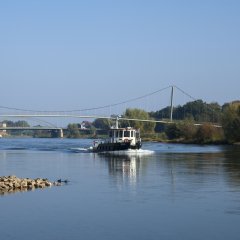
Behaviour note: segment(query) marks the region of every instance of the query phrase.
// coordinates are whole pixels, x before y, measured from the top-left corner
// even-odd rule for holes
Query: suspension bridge
[[[39,120],[42,119],[107,119],[114,120],[118,115],[119,120],[136,121],[147,122],[151,122],[163,124],[172,124],[179,120],[173,119],[174,113],[174,99],[176,90],[192,101],[197,101],[197,99],[193,97],[180,88],[176,86],[169,86],[153,92],[140,96],[123,101],[111,104],[100,106],[96,106],[89,108],[85,108],[70,110],[51,111],[27,109],[10,107],[6,106],[0,106],[0,121],[12,119],[23,119],[27,120],[43,122],[46,126],[19,127],[9,127],[4,125],[0,126],[0,131],[13,130],[48,130],[59,131],[59,136],[63,138],[63,130],[67,128],[62,126],[57,126],[49,121]],[[168,118],[164,117],[163,115],[161,119],[144,119],[121,117],[122,114],[116,112],[116,108],[120,106],[125,106],[125,109],[130,108],[139,108],[146,111],[143,105],[139,106],[139,101],[146,102],[146,99],[153,97],[158,98],[161,93],[168,91],[170,92],[169,102],[170,104],[168,105],[169,111]],[[193,124],[197,126],[204,124],[204,122],[194,122]],[[108,109],[109,114],[102,114],[101,111]],[[213,122],[211,124],[216,127],[222,127],[218,124]],[[161,106],[157,109],[160,110]],[[111,113],[109,110],[111,108]],[[90,113],[95,113],[93,114],[89,114]],[[138,105],[136,104],[138,101]]]

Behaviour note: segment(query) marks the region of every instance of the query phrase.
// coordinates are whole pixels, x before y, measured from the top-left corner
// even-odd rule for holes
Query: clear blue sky
[[[173,84],[178,86],[196,98],[201,98],[206,102],[216,101],[221,104],[240,98],[240,0],[209,0],[193,1],[177,0],[115,1],[95,0],[79,1],[43,0],[39,1],[29,0],[0,1],[0,82],[1,86],[0,105],[23,108],[58,110],[72,109],[96,106],[117,102],[142,95]]]

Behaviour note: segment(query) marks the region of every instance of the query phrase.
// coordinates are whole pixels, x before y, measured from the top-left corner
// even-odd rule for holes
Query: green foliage
[[[194,124],[194,122],[189,120],[184,120],[186,121],[179,122],[177,125],[177,127],[179,130],[180,137],[182,137],[186,140],[193,140],[195,137],[197,132],[197,128]]]
[[[52,136],[51,137],[51,132],[46,130],[38,130],[33,132],[33,137],[36,138],[51,138]]]
[[[89,134],[95,135],[96,133],[96,129],[92,124],[89,128]]]
[[[79,128],[78,124],[68,124],[67,131],[68,129],[68,137],[71,138],[79,138],[80,136]]]
[[[95,119],[92,124],[96,129],[99,129],[108,130],[110,127],[111,126],[114,124],[113,121],[112,121],[108,119]]]
[[[165,124],[160,123],[156,123],[156,125],[154,130],[157,134],[158,133],[164,132],[165,128]]]
[[[199,126],[195,126],[193,122],[184,121],[177,124],[169,124],[166,128],[165,132],[169,140],[175,140],[180,139],[188,142],[203,143],[207,143],[222,142],[224,139],[224,135],[222,129],[223,128],[216,128],[216,127],[212,125],[207,123]]]
[[[12,121],[6,120],[2,122],[5,123],[6,123],[7,127],[29,127],[31,126],[27,123],[29,122],[23,121],[18,121],[14,122]]]
[[[202,143],[210,143],[220,141],[224,140],[223,139],[223,133],[221,128],[217,128],[212,125],[206,123],[198,127],[198,129],[196,133],[196,136],[197,142]]]
[[[174,107],[173,112],[173,119],[178,120],[187,120],[185,119],[201,122],[220,122],[221,116],[221,106],[217,103],[212,103],[208,104],[204,102],[201,100],[197,100],[195,101],[189,102],[182,106],[180,106]],[[170,117],[170,107],[166,107],[158,111],[150,113],[150,116],[155,118],[158,119],[169,119]]]
[[[223,141],[225,134],[225,139],[229,142],[240,142],[240,101],[235,101],[231,103],[225,103],[222,107],[217,103],[206,103],[201,100],[198,100],[189,102],[182,106],[174,107],[173,116],[173,120],[179,120],[177,123],[166,125],[159,123],[135,121],[127,121],[119,120],[119,127],[126,127],[131,126],[137,129],[140,129],[143,135],[146,139],[159,141],[164,140],[167,138],[171,140],[177,139],[182,141],[191,142],[207,143]],[[116,124],[114,120],[102,119],[95,119],[93,123],[85,122],[86,128],[80,135],[80,124],[68,124],[67,133],[63,135],[73,138],[78,138],[82,136],[101,134],[106,134],[108,129]],[[170,107],[166,107],[158,111],[149,113],[140,109],[125,109],[124,117],[132,119],[141,119],[145,120],[158,119],[170,119]],[[56,137],[59,135],[57,131],[46,131],[42,130],[36,131],[24,130],[26,131],[8,130],[11,135],[25,135],[39,137]],[[2,123],[6,123],[8,127],[31,127],[26,121],[17,121],[15,122],[6,120]],[[214,127],[210,124],[204,124],[197,127],[193,124],[197,122],[214,122],[222,125],[223,129]]]
[[[51,138],[56,138],[60,137],[60,131],[58,130],[52,130],[51,133]]]
[[[240,103],[236,102],[233,103],[228,105],[225,105],[222,119],[222,123],[224,131],[226,138],[229,142],[239,142],[240,140]]]
[[[31,126],[27,123],[29,122],[23,121],[18,121],[14,122],[9,120],[5,120],[1,123],[4,123],[8,126],[6,127],[29,127]],[[23,131],[15,130],[7,130],[8,134],[15,136],[32,136],[33,132],[29,130],[21,130]]]
[[[172,140],[174,139],[178,139],[181,135],[180,129],[178,128],[177,124],[170,124],[166,126],[165,132],[168,138],[168,139]]]
[[[153,132],[155,133],[143,133],[141,136],[142,140],[145,141],[154,141],[159,142],[166,141],[168,138],[165,133],[166,132],[157,133]]]
[[[25,121],[18,121],[17,122],[16,121],[14,125],[16,126],[14,127],[30,127],[30,125]]]
[[[136,108],[134,109],[126,109],[124,116],[125,117],[131,119],[146,119],[150,120],[149,114],[145,111],[140,109],[136,109]],[[148,122],[134,121],[130,121],[131,126],[137,129],[140,129],[142,133],[143,132],[147,132],[149,133],[154,132],[155,127],[156,123],[152,122]]]

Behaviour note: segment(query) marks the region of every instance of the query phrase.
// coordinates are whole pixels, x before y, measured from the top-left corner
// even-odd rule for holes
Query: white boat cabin
[[[131,142],[131,145],[136,145],[136,144],[140,139],[140,131],[130,127],[126,127],[128,128],[113,128],[109,130],[109,137],[108,141],[111,143],[122,142]]]

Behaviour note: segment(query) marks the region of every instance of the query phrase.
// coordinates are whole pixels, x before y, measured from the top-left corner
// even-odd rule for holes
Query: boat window
[[[115,137],[118,138],[118,134],[119,135],[117,130],[116,132],[115,130]]]
[[[123,136],[123,131],[119,131],[119,138],[122,138]]]
[[[131,137],[134,137],[134,131],[131,131]]]
[[[140,133],[138,132],[136,132],[136,138],[140,138]]]
[[[109,131],[109,137],[112,138],[113,136],[113,131]]]
[[[130,137],[130,131],[124,131],[124,137]]]

